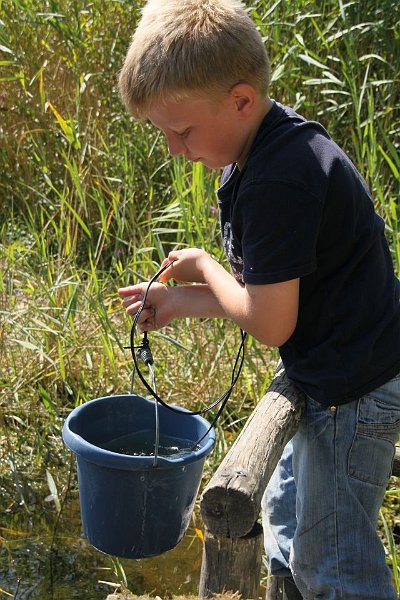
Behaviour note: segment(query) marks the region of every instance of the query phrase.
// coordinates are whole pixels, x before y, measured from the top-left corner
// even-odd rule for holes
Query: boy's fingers
[[[138,324],[138,332],[141,333],[152,331],[155,329],[153,324],[149,321],[147,321],[140,324]]]
[[[128,309],[129,307],[129,312],[135,312],[135,313],[141,308],[142,304],[142,300],[141,298],[133,297],[127,297],[122,300],[122,304],[124,308]],[[153,308],[147,301],[142,310],[147,309]]]
[[[169,257],[164,258],[161,264],[161,268],[162,268],[168,264],[170,262],[171,262]]]
[[[135,293],[132,293],[132,291],[128,294],[129,293],[121,295],[121,300],[123,305],[125,305],[134,301],[140,301],[143,296],[139,294]]]
[[[132,297],[128,296],[129,297],[124,297],[124,299],[122,301],[122,305],[125,307],[127,307],[133,304],[134,300]]]
[[[170,267],[164,271],[158,278],[159,282],[163,283],[167,283],[172,277],[171,269]],[[171,260],[170,256],[169,256],[162,261],[161,268],[165,267],[165,266],[171,262]]]
[[[167,269],[166,271],[159,276],[159,282],[163,283],[167,283],[172,277],[172,275],[168,273],[170,273],[170,269]]]
[[[138,324],[144,323],[146,321],[153,318],[155,313],[154,308],[150,307],[150,308],[143,309],[139,317]],[[137,314],[138,308],[137,306],[131,306],[127,308],[127,312],[130,316],[134,317]]]
[[[143,295],[147,288],[147,284],[137,284],[137,285],[125,287],[126,288],[120,288],[118,289],[118,293],[122,298],[130,296],[134,297],[134,296],[138,297],[143,296]]]
[[[131,286],[127,287],[118,289],[118,294],[122,297],[124,297],[132,295],[133,291]]]

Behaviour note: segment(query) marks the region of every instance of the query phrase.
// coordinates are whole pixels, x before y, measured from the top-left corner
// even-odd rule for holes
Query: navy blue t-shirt
[[[274,102],[260,127],[242,172],[234,164],[224,169],[218,195],[224,247],[235,277],[247,284],[271,284],[300,277],[300,288],[298,322],[291,337],[279,350],[288,376],[304,392],[324,405],[342,404],[361,396],[386,382],[400,371],[400,285],[394,274],[390,252],[384,234],[384,221],[376,214],[367,185],[350,160],[319,123],[305,120],[291,109]]]

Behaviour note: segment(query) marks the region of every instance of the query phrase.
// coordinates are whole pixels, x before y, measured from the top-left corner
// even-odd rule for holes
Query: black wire
[[[220,402],[222,402],[218,410],[216,415],[212,421],[209,427],[203,436],[193,445],[192,450],[196,448],[200,443],[208,434],[214,426],[221,414],[232,392],[233,388],[237,381],[239,377],[243,364],[245,356],[245,341],[248,334],[241,329],[240,328],[241,336],[241,341],[235,362],[232,372],[231,385],[226,391],[216,402],[213,406],[214,406]],[[236,374],[235,373],[239,358],[240,358],[239,368]]]
[[[171,261],[158,271],[149,282],[141,304],[133,320],[130,333],[130,348],[132,355],[136,372],[143,384],[153,397],[158,402],[171,411],[184,415],[200,415],[204,414],[222,402],[207,432],[196,442],[196,446],[203,440],[215,424],[227,402],[240,375],[245,357],[245,342],[247,335],[241,328],[241,341],[232,371],[231,383],[228,389],[216,400],[204,408],[196,411],[192,411],[173,406],[163,401],[153,388],[149,384],[140,371],[137,355],[135,351],[138,347],[134,345],[134,341],[136,328],[140,315],[143,310],[151,286],[162,273],[172,265],[176,261]],[[140,348],[144,345],[148,348],[147,331],[144,334],[144,343]]]

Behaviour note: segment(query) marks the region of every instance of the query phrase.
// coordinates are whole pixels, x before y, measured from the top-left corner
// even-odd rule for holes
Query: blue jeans
[[[384,549],[377,533],[377,521],[391,469],[400,427],[400,375],[358,400],[333,409],[325,408],[308,397],[305,414],[296,434],[286,447],[263,497],[262,507],[265,547],[271,573],[280,577],[292,574],[304,600],[398,600],[391,582],[391,573],[386,564]]]

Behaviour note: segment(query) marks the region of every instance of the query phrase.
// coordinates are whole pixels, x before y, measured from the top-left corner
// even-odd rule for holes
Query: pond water
[[[22,506],[8,510],[6,506],[0,506],[2,516],[0,524],[0,597],[15,597],[19,600],[37,599],[46,600],[103,600],[116,589],[102,582],[119,582],[113,571],[112,559],[91,547],[82,535],[78,496],[75,491],[67,495],[58,523],[54,506],[48,505],[30,513]],[[175,549],[157,557],[137,560],[121,560],[128,582],[129,589],[136,594],[149,593],[163,597],[167,592],[175,594],[197,594],[201,563],[202,543],[194,528],[190,528],[182,541]]]

